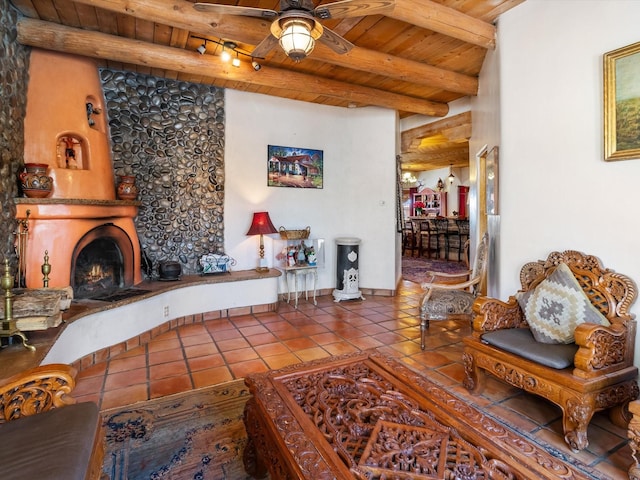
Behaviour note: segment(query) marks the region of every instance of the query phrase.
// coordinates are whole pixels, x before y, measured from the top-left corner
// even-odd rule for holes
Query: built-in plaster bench
[[[279,270],[272,269],[267,272],[244,270],[205,276],[183,276],[180,281],[166,282],[143,282],[135,287],[149,292],[131,298],[110,302],[74,300],[70,309],[63,313],[63,323],[58,327],[36,332],[28,332],[29,340],[36,348],[35,352],[28,351],[20,345],[15,344],[0,351],[0,380],[41,364],[56,363],[70,364],[80,370],[147,342],[156,336],[182,325],[215,318],[273,311],[277,310]]]
[[[280,272],[273,269],[264,273],[253,271],[240,271],[208,276],[186,276],[177,282],[162,282],[163,290],[158,290],[126,300],[107,304],[68,323],[45,357],[42,363],[72,363],[93,353],[115,346],[117,352],[125,351],[131,346],[136,346],[140,343],[130,340],[144,337],[150,339],[157,333],[170,329],[172,320],[208,312],[218,312],[222,316],[234,311],[238,314],[249,313],[257,306],[267,309],[276,310],[278,298],[278,279]],[[143,282],[135,287],[145,289],[148,285]]]
[[[594,412],[609,409],[612,422],[626,429],[626,405],[638,397],[637,369],[634,365],[634,354],[636,322],[628,310],[638,294],[634,282],[626,276],[604,268],[596,257],[575,251],[551,252],[546,260],[527,263],[520,272],[521,290],[505,302],[490,297],[479,297],[474,304],[475,317],[472,336],[464,338],[465,388],[477,393],[483,388],[485,371],[514,386],[545,398],[562,408],[565,439],[574,452],[588,447],[587,428]]]
[[[47,365],[32,369],[0,382],[0,477],[8,479],[91,480],[101,478],[104,453],[101,420],[97,405],[91,402],[76,403],[69,394],[75,385],[75,369],[67,365]]]

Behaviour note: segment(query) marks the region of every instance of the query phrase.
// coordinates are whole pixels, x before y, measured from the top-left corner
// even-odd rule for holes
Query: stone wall
[[[18,14],[8,0],[0,0],[0,140],[0,260],[9,257],[13,268],[17,267],[14,246],[14,234],[16,227],[14,198],[18,195],[17,176],[23,164],[24,136],[23,120],[26,112],[26,87],[28,80],[29,48],[18,44],[16,40],[16,26]]]
[[[180,261],[183,273],[197,273],[199,258],[206,253],[218,253],[224,251],[223,220],[224,182],[224,91],[215,87],[101,68],[100,73],[105,96],[115,175],[135,175],[139,191],[138,198],[142,203],[136,222],[142,249],[155,267],[162,261]]]

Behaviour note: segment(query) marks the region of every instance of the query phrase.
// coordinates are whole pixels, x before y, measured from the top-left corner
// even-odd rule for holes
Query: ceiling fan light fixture
[[[313,20],[308,20],[304,18],[285,18],[282,22],[282,30],[279,36],[279,43],[287,56],[298,62],[311,53],[315,45],[315,39],[313,34],[315,29]]]

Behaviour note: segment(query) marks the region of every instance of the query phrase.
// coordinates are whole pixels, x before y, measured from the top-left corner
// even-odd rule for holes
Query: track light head
[[[206,43],[202,43],[197,49],[198,53],[200,53],[202,56],[206,51]]]
[[[256,61],[254,59],[251,63],[252,66],[255,71],[259,71],[261,69],[261,65]]]
[[[236,68],[240,67],[241,62],[240,61],[238,56],[236,56],[232,61],[232,66],[236,67]]]

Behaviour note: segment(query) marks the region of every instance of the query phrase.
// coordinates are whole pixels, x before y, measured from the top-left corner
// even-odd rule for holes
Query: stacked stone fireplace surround
[[[24,129],[22,121],[26,113],[26,90],[22,87],[28,84],[29,48],[20,45],[15,41],[17,34],[15,26],[17,21],[17,13],[7,0],[0,0],[0,62],[0,91],[2,91],[2,100],[0,104],[0,259],[9,258],[12,268],[16,267],[16,258],[14,252],[14,239],[13,234],[17,226],[14,199],[18,193],[16,179],[22,163],[24,147]]]
[[[38,98],[27,110],[25,133],[25,162],[48,163],[55,188],[47,200],[18,198],[18,218],[24,219],[27,209],[31,212],[27,257],[27,287],[40,287],[44,249],[48,251],[51,266],[50,286],[65,286],[73,283],[75,253],[69,253],[79,236],[71,232],[84,222],[83,231],[112,224],[125,230],[131,239],[133,254],[124,256],[135,259],[135,274],[126,276],[129,286],[140,282],[142,258],[153,268],[143,273],[152,279],[161,261],[179,261],[185,274],[197,273],[201,255],[223,251],[224,147],[224,91],[213,87],[106,69],[99,69],[91,60],[33,49],[29,95]],[[76,169],[60,167],[60,135],[72,138],[76,143],[81,165]],[[134,175],[139,192],[137,202],[120,202],[114,197],[119,175]],[[64,71],[55,83],[70,92],[50,95],[37,84],[43,72],[47,72],[46,83],[51,82],[51,76]],[[92,90],[90,78],[85,92],[77,90],[92,73],[100,91]],[[99,111],[88,119],[85,107],[85,98]],[[100,151],[100,129],[105,135],[109,151]],[[77,76],[65,85],[66,72],[78,72]],[[127,227],[127,217],[135,219],[135,227]],[[63,112],[56,117],[45,112]]]

